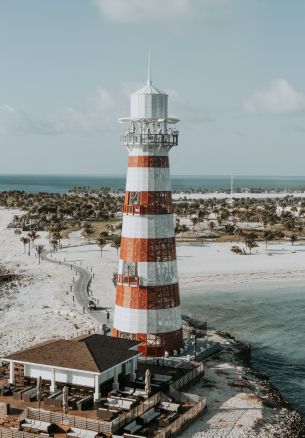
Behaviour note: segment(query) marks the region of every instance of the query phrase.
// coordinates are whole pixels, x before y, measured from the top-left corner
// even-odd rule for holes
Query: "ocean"
[[[182,307],[184,313],[194,318],[209,322],[207,326],[227,331],[238,339],[251,344],[252,352],[253,367],[259,371],[267,374],[273,384],[277,387],[296,410],[305,416],[305,344],[304,340],[305,328],[305,285],[299,281],[274,283],[276,282],[264,282],[246,283],[233,286],[225,285],[225,287],[215,286],[208,288],[204,285],[191,290],[182,290]]]
[[[102,186],[107,187],[115,191],[124,189],[125,185],[125,176],[115,176],[57,175],[0,175],[0,191],[15,190],[21,190],[29,192],[49,192],[64,193],[76,186],[84,186],[96,189]],[[259,188],[265,190],[305,190],[305,177],[278,177],[256,176],[234,176],[234,189],[254,189]],[[172,175],[172,190],[179,191],[189,189],[199,190],[199,189],[211,192],[230,189],[230,175],[224,176],[184,176]]]

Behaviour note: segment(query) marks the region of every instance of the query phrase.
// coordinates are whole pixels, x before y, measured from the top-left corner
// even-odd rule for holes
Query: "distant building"
[[[136,379],[137,359],[140,354],[137,350],[138,342],[125,339],[117,339],[98,334],[93,334],[69,340],[59,340],[49,341],[12,354],[4,358],[10,365],[10,374],[9,383],[14,384],[17,380],[21,383],[27,379],[36,379],[40,377],[50,385],[50,392],[54,393],[58,385],[64,385],[91,389],[95,400],[99,399],[101,385],[112,382],[115,389],[119,386],[119,376],[128,376],[132,382]]]

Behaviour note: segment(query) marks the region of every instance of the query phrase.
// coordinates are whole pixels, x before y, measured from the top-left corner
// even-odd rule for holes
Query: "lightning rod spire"
[[[148,53],[148,71],[147,84],[150,85],[152,83],[151,78],[151,59],[150,50]]]

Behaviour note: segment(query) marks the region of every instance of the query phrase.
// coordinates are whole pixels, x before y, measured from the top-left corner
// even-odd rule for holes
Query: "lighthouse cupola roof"
[[[168,95],[155,86],[153,84],[151,78],[151,70],[150,55],[149,57],[148,72],[147,81],[145,85],[137,91],[131,94],[130,107],[130,117],[128,118],[120,119],[121,122],[133,121],[140,122],[147,122],[164,121],[168,123],[176,123],[179,119],[168,119]]]

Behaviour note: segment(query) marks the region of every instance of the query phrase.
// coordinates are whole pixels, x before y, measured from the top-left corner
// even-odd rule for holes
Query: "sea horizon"
[[[71,173],[68,172],[64,173],[45,172],[41,173],[10,173],[5,173],[1,172],[0,177],[23,176],[38,176],[47,177],[51,176],[58,177],[69,177],[73,176],[90,177],[125,177],[127,173],[96,173],[92,172],[86,173],[75,172]],[[286,175],[276,174],[272,175],[260,174],[251,174],[233,173],[233,178],[277,178],[300,179],[305,179],[305,175]],[[202,174],[198,173],[194,174],[172,173],[170,176],[174,178],[179,177],[188,177],[193,178],[202,177],[206,178],[223,177],[227,177],[231,178],[232,173],[206,174]]]
[[[0,174],[0,191],[18,190],[35,193],[39,192],[58,193],[65,193],[75,187],[88,187],[92,189],[97,189],[101,187],[107,187],[112,191],[119,191],[124,190],[126,181],[126,175],[109,174],[21,174]],[[292,176],[234,175],[234,189],[240,191],[254,190],[271,191],[305,191],[305,176]],[[172,184],[172,190],[178,192],[189,190],[208,192],[227,191],[231,190],[231,175],[181,175],[175,174],[171,176]]]

